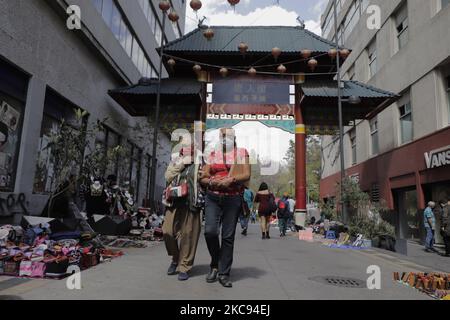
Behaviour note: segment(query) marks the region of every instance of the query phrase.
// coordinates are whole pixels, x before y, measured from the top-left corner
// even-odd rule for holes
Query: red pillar
[[[295,190],[296,204],[295,217],[296,225],[304,226],[304,220],[307,210],[306,206],[307,202],[306,175],[306,129],[302,113],[300,99],[298,99],[295,106],[295,121],[296,125],[295,134],[295,169],[296,185]]]

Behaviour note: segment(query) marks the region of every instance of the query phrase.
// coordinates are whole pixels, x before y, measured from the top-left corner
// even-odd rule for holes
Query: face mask
[[[232,150],[234,147],[234,139],[230,138],[229,139],[228,137],[223,140],[222,141],[222,145],[225,146],[226,150],[227,151]]]

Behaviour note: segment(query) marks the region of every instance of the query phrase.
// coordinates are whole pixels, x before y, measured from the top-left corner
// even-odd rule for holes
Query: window
[[[118,134],[112,130],[106,127],[105,128],[105,141],[106,149],[104,150],[108,153],[111,153],[113,149],[120,145],[120,142],[122,137]],[[106,177],[110,175],[116,175],[117,177],[118,169],[118,161],[119,161],[118,157],[114,158],[112,158],[109,154],[107,159],[108,161],[105,174],[104,176]]]
[[[411,106],[410,102],[408,102],[403,105],[399,107],[400,120],[401,142],[402,144],[407,142],[412,141],[413,135],[413,130],[412,115]]]
[[[447,85],[446,84],[447,90],[446,90],[447,92],[447,97],[448,113],[448,122],[450,125],[450,77],[449,75],[446,79]]]
[[[357,159],[356,142],[356,130],[354,129],[352,130],[351,130],[349,134],[350,138],[351,146],[351,155],[352,165],[354,165],[357,163]]]
[[[395,21],[397,34],[398,44],[398,48],[399,50],[405,46],[408,41],[408,11],[407,2],[405,2],[395,15]]]
[[[378,130],[378,121],[377,119],[373,119],[370,123],[370,127],[371,143],[371,154],[374,155],[378,154],[379,153],[379,149]]]
[[[368,50],[369,66],[369,79],[373,77],[376,74],[377,70],[377,57],[376,42],[376,38],[375,38],[368,47],[367,52]]]
[[[450,4],[450,0],[441,0],[441,9],[443,9]]]
[[[139,186],[140,176],[141,166],[142,150],[135,146],[133,146],[132,156],[131,163],[131,171],[130,188],[130,192],[134,197],[135,200],[137,200],[139,193]]]
[[[82,128],[86,125],[85,121],[80,122],[76,120],[74,109],[78,108],[49,88],[46,93],[43,118],[41,128],[36,166],[36,171],[34,179],[33,193],[42,194],[48,194],[54,191],[57,186],[55,171],[55,164],[53,161],[54,151],[48,145],[53,134],[57,134],[60,129],[62,118],[69,126],[70,132],[77,135],[81,133]],[[78,159],[74,159],[75,174],[81,170],[81,165],[84,155],[80,154]]]
[[[132,60],[136,67],[138,69],[142,76],[147,76],[148,72],[147,69],[148,69],[147,65],[151,65],[151,61],[146,55],[144,50],[131,28],[127,23],[124,16],[117,6],[115,1],[111,0],[92,0],[94,5],[101,15],[115,37]],[[152,10],[149,1],[139,0],[140,5],[145,7],[147,12]],[[147,7],[144,6],[147,2]]]

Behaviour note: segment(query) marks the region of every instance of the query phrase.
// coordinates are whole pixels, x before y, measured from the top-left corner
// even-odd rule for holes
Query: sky
[[[227,0],[202,0],[203,6],[198,12],[198,18],[206,17],[205,24],[214,26],[225,25],[249,25],[262,26],[281,25],[294,26],[298,25],[297,17],[300,17],[305,23],[307,29],[319,35],[321,34],[320,25],[320,18],[329,0],[279,0],[279,6],[276,0],[241,0],[234,10],[229,4]],[[198,21],[196,14],[190,7],[188,0],[187,8],[186,29],[186,33],[196,28]]]

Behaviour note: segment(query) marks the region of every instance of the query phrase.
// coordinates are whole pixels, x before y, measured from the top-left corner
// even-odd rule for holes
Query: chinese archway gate
[[[300,27],[212,27],[215,38],[208,40],[203,36],[204,25],[197,29],[176,40],[165,45],[163,60],[170,77],[163,80],[161,87],[161,110],[166,120],[159,129],[167,132],[184,125],[195,130],[198,135],[203,136],[206,127],[215,128],[237,124],[241,121],[259,121],[270,127],[277,127],[295,134],[295,176],[296,218],[302,217],[306,211],[306,134],[334,135],[338,128],[337,88],[335,50],[334,44]],[[354,81],[343,81],[341,90],[343,98],[358,96],[362,102],[358,105],[343,104],[343,120],[345,126],[359,119],[370,119],[389,105],[398,97],[394,94]],[[157,80],[144,79],[137,85],[111,90],[109,95],[133,116],[147,116],[153,112],[157,94]],[[282,52],[274,59],[271,51],[276,47]],[[340,47],[345,54],[344,62],[349,51]],[[194,125],[193,119],[197,120],[200,125]],[[303,223],[296,219],[298,226]]]

